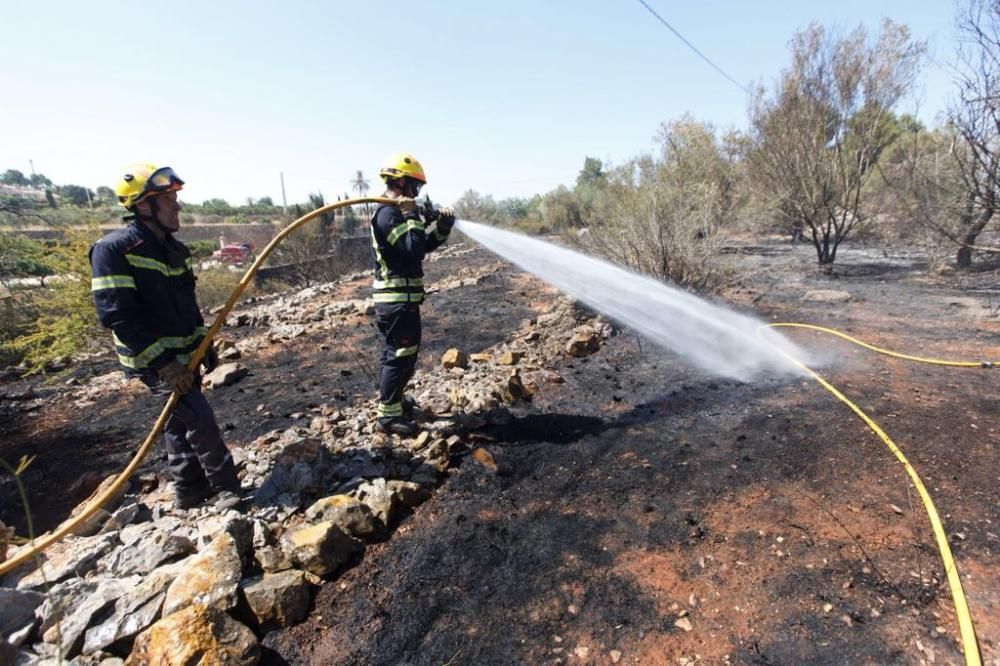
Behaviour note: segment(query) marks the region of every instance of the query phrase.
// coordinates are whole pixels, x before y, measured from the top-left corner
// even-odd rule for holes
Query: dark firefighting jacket
[[[376,304],[399,303],[423,303],[424,289],[422,264],[425,254],[439,248],[447,239],[451,229],[444,232],[439,229],[436,222],[425,225],[417,212],[404,214],[397,206],[381,205],[376,209],[371,222],[371,230],[375,271],[373,298]]]
[[[162,240],[143,224],[133,221],[125,227],[107,235],[92,246],[89,255],[92,271],[91,289],[99,321],[112,331],[119,362],[130,371],[157,370],[173,360],[186,364],[207,331],[196,300],[192,257],[188,248],[169,234]]]

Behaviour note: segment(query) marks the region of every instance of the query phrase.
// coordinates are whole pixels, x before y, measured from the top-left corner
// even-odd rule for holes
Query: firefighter
[[[212,409],[200,389],[200,372],[187,369],[187,363],[207,331],[197,302],[191,252],[172,235],[178,231],[180,206],[177,193],[185,184],[170,167],[138,163],[127,168],[116,189],[119,202],[127,211],[126,226],[103,237],[91,247],[89,257],[92,270],[92,293],[100,323],[111,330],[118,358],[128,376],[137,377],[157,396],[166,397],[172,390],[180,396],[163,429],[177,509],[189,509],[220,493],[219,503],[238,506],[240,486],[232,457],[224,443]],[[211,347],[202,362],[207,372],[213,370],[220,361]]]
[[[455,221],[454,214],[448,208],[437,211],[425,206],[423,219],[414,200],[427,182],[422,165],[409,153],[396,153],[387,159],[379,173],[386,185],[385,198],[395,199],[395,205],[379,205],[370,221],[375,266],[374,297],[377,324],[382,340],[382,353],[380,358],[378,424],[384,432],[413,436],[419,431],[412,419],[413,400],[404,394],[405,387],[414,374],[421,338],[420,305],[424,299],[422,262],[425,254],[438,248],[447,240]]]

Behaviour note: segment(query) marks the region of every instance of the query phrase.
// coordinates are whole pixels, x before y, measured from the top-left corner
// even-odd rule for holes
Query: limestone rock
[[[248,374],[250,370],[238,363],[223,363],[210,373],[206,374],[203,381],[205,389],[212,389],[230,385],[238,381]]]
[[[463,352],[455,348],[451,348],[445,352],[441,359],[442,366],[447,369],[458,368],[468,368],[469,364],[468,356]]]
[[[844,291],[834,290],[811,290],[806,293],[802,299],[809,302],[826,303],[845,303],[851,301],[853,297],[850,293]]]
[[[87,630],[84,637],[83,654],[90,654],[131,638],[150,626],[160,616],[166,589],[184,567],[184,561],[161,567],[151,573],[138,585],[117,600],[112,614],[102,622]]]
[[[583,330],[574,334],[566,346],[566,353],[575,357],[584,357],[599,351],[599,337],[596,332]]]
[[[291,626],[302,621],[308,614],[310,594],[303,572],[296,570],[291,570],[273,574],[265,574],[261,577],[248,578],[241,582],[241,590],[258,624],[264,632],[272,628]]]
[[[118,540],[115,534],[103,534],[90,537],[69,537],[47,549],[43,555],[45,561],[41,568],[31,572],[20,579],[17,584],[17,589],[37,589],[49,584],[61,581],[73,576],[81,576],[92,570],[100,559],[111,550]]]
[[[397,508],[396,497],[388,490],[385,478],[379,478],[361,485],[357,490],[357,497],[370,509],[372,514],[384,527],[389,525],[395,517]]]
[[[43,637],[46,642],[58,643],[64,657],[71,658],[79,652],[83,643],[84,633],[95,616],[125,594],[130,589],[137,585],[141,578],[137,576],[126,579],[111,579],[102,581],[92,593],[74,598],[75,602],[60,613],[60,620],[46,631]]]
[[[254,558],[261,570],[271,573],[278,572],[293,568],[294,564],[282,549],[273,545],[263,545],[265,546],[255,547]]]
[[[318,576],[328,575],[337,569],[339,565],[349,560],[352,555],[363,548],[363,544],[330,521],[326,521],[286,533],[282,540],[283,548],[292,561],[307,571]]]
[[[0,587],[0,640],[19,630],[34,619],[35,609],[41,605],[44,599],[44,595],[34,591],[24,591]]]
[[[320,499],[306,510],[306,516],[310,521],[317,522],[330,521],[347,533],[357,537],[365,536],[371,534],[375,528],[371,510],[364,504],[357,499],[349,495],[339,494]]]
[[[125,662],[126,666],[139,666],[153,664],[160,666],[254,666],[259,662],[261,654],[257,639],[249,628],[234,620],[221,610],[196,604],[161,619],[138,636],[132,652]]]
[[[429,490],[414,482],[395,480],[387,481],[386,487],[395,499],[404,506],[412,508],[418,506],[430,498],[431,494]]]
[[[518,364],[522,360],[524,353],[520,351],[508,351],[501,355],[497,362],[501,365],[505,365],[510,366]]]
[[[189,538],[182,535],[151,529],[135,544],[118,549],[106,561],[107,569],[118,575],[146,574],[165,563],[181,559],[195,552],[196,548],[195,543]]]
[[[223,533],[215,538],[208,546],[196,555],[188,559],[186,565],[179,573],[168,589],[163,609],[164,614],[167,615],[193,604],[216,607],[226,611],[235,606],[237,599],[237,591],[242,572],[242,566],[235,542],[228,534]]]

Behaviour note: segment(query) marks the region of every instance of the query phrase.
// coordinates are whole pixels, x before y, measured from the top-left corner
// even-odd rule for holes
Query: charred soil
[[[629,663],[807,664],[961,662],[953,605],[925,513],[896,459],[859,421],[810,379],[800,378],[741,384],[707,377],[622,329],[593,356],[552,358],[550,367],[564,381],[542,385],[531,402],[518,404],[513,421],[469,436],[492,454],[496,469],[466,457],[429,501],[404,518],[390,539],[369,548],[361,560],[319,588],[306,622],[265,636],[266,664],[462,664]],[[824,359],[819,371],[871,414],[907,454],[933,496],[948,531],[987,663],[1000,658],[1000,479],[996,370],[938,368],[886,358],[819,334],[793,331],[789,336]],[[985,297],[997,275],[929,278],[915,257],[884,258],[861,248],[846,248],[836,277],[817,274],[807,247],[776,244],[745,248],[731,257],[749,277],[728,299],[765,320],[806,322],[836,328],[874,344],[914,354],[967,360],[1000,358],[1000,326]],[[3,401],[1,457],[37,456],[25,478],[38,528],[52,528],[91,488],[68,489],[89,471],[98,480],[122,467],[158,410],[138,389],[125,386],[75,403],[60,388],[33,400]],[[243,360],[252,371],[241,383],[208,393],[231,445],[239,447],[272,429],[290,426],[314,404],[370,400],[377,343],[369,316],[355,315],[327,335],[308,335],[267,346]],[[512,332],[549,309],[557,294],[510,266],[500,265],[475,285],[432,295],[425,309],[421,367],[432,367],[449,346],[475,353],[509,339]],[[496,258],[481,250],[428,265],[431,281],[490,265]],[[11,482],[0,485],[0,520],[24,528]],[[804,299],[809,290],[848,291],[851,301],[830,304]],[[366,279],[339,286],[344,298],[365,298]],[[100,375],[114,370],[109,360],[74,370]],[[229,328],[224,335],[236,339],[250,331]]]

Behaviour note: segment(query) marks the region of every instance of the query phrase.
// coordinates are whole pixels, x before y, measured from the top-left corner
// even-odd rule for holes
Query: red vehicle
[[[214,252],[212,258],[227,264],[241,264],[249,262],[252,259],[255,248],[253,244],[248,242],[240,242],[238,243],[229,243]]]

